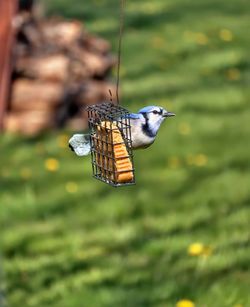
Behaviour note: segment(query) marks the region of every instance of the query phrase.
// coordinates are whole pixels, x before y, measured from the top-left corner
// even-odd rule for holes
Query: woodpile
[[[13,21],[16,33],[16,42],[14,48],[14,63],[10,101],[7,112],[4,118],[4,130],[31,135],[35,135],[47,129],[65,126],[75,130],[85,129],[87,125],[86,115],[84,110],[87,105],[99,103],[110,100],[110,90],[115,98],[115,85],[107,80],[116,61],[110,53],[110,45],[107,41],[89,34],[81,23],[77,21],[70,21],[59,18],[44,19],[37,16],[32,6],[28,9],[21,10]]]

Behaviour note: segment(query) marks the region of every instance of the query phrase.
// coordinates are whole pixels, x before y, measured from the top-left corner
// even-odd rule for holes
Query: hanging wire
[[[120,75],[121,57],[122,43],[122,39],[124,27],[124,15],[125,1],[127,0],[120,0],[120,23],[119,34],[118,51],[118,55],[117,72],[117,76],[116,89],[116,93],[117,103],[119,106],[120,102],[119,94],[120,80]]]

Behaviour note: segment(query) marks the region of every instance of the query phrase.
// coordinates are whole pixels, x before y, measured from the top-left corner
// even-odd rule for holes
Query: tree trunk
[[[12,47],[14,36],[14,30],[12,26],[12,20],[16,13],[17,7],[17,0],[11,0],[5,1],[1,0],[0,3],[0,129],[4,128],[3,127],[3,119],[7,104],[8,97],[9,93],[9,89],[11,72]]]

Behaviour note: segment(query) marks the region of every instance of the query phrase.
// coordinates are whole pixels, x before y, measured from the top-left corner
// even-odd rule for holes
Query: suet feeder
[[[120,74],[121,48],[124,18],[124,8],[125,0],[120,0],[120,26],[119,35],[118,54],[117,77],[116,91],[117,105],[110,103],[104,103],[97,105],[90,106],[87,108],[88,116],[88,121],[90,133],[90,139],[92,162],[93,176],[97,179],[116,187],[121,186],[131,185],[135,184],[134,168],[132,147],[131,130],[129,111],[119,105],[119,88]],[[112,100],[112,93],[109,91],[111,95],[111,102]]]
[[[111,103],[102,103],[102,104],[90,106],[87,108],[88,116],[88,121],[90,132],[90,138],[93,176],[97,179],[116,187],[135,184],[134,168],[132,146],[129,111],[122,107]]]

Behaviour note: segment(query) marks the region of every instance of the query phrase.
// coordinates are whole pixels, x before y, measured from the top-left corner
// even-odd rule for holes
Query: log
[[[86,80],[91,78],[91,76],[88,69],[87,68],[78,58],[74,57],[72,57],[69,67],[69,75],[71,76],[70,81],[73,82],[83,83]]]
[[[99,53],[105,55],[110,51],[111,47],[110,43],[106,41],[107,40],[101,38],[88,35],[87,36],[84,40],[84,47],[88,50],[93,53]]]
[[[83,31],[82,24],[78,21],[63,21],[55,19],[51,19],[50,21],[43,22],[40,26],[41,31],[45,41],[51,44],[56,44],[57,46],[66,47],[64,48],[69,49],[71,48],[71,44],[74,44],[81,39],[83,35]]]
[[[27,15],[27,16],[22,25],[18,34],[19,38],[19,40],[28,46],[30,52],[35,48],[43,48],[44,44],[44,42],[42,34],[39,30],[38,22],[32,18],[32,16]]]
[[[15,112],[19,113],[17,112],[32,111],[30,110],[37,111],[47,111],[54,112],[56,106],[52,103],[49,101],[40,100],[39,98],[34,101],[32,100],[28,100],[24,102],[18,101],[12,101],[11,104],[11,111]]]
[[[31,110],[33,111],[18,113],[12,112],[7,115],[4,120],[4,126],[5,130],[11,133],[19,133],[31,136],[38,134],[45,130],[53,127],[53,117],[51,116],[51,112],[43,111],[35,111]]]
[[[47,55],[41,56],[43,55],[32,57],[22,57],[16,61],[16,70],[18,74],[24,77],[33,78],[41,80],[49,81],[64,82],[67,80],[69,69],[70,59],[66,55],[60,54],[56,54],[52,55]]]
[[[15,81],[13,85],[12,91],[11,104],[10,104],[12,109],[17,110],[28,109],[24,106],[27,102],[32,103],[36,103],[36,101],[43,102],[52,106],[53,107],[58,105],[63,98],[64,92],[63,84],[56,83],[50,82],[44,82],[36,81],[25,79],[20,79]]]
[[[114,64],[114,58],[105,56],[98,54],[92,53],[86,50],[81,50],[78,55],[80,59],[85,66],[90,75],[94,77],[100,77],[98,78],[105,76]]]

